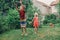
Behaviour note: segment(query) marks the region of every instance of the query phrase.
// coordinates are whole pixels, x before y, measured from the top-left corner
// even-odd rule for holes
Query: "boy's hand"
[[[32,24],[32,22],[29,22],[29,24]]]
[[[15,7],[17,7],[17,5],[18,4],[14,3]]]

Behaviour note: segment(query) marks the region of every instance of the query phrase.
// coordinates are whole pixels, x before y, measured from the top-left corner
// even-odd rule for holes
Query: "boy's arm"
[[[16,4],[16,10],[19,12],[18,6]]]
[[[35,19],[32,19],[32,23],[33,21]]]
[[[32,20],[33,23],[34,19],[34,17]]]

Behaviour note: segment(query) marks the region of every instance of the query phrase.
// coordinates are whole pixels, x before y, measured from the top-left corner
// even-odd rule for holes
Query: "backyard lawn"
[[[28,35],[26,36],[27,35],[22,36],[21,33],[21,29],[12,30],[4,33],[0,35],[0,40],[60,40],[60,27],[57,27],[51,28],[48,26],[43,26],[43,27],[38,29],[38,33],[36,34],[34,34],[34,32],[33,28],[27,28]]]

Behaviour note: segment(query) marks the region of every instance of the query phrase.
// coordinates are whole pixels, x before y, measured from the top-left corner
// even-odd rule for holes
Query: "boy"
[[[26,32],[26,21],[25,12],[25,8],[23,4],[22,5],[22,1],[20,1],[21,7],[20,5],[20,9],[19,10],[16,4],[16,9],[19,13],[20,17],[20,23],[22,31],[22,35],[24,35]],[[26,33],[26,35],[27,35],[27,34]]]

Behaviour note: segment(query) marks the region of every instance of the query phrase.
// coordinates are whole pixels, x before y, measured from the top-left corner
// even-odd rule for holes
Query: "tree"
[[[56,6],[57,10],[58,8],[58,12],[60,15],[60,1]]]

